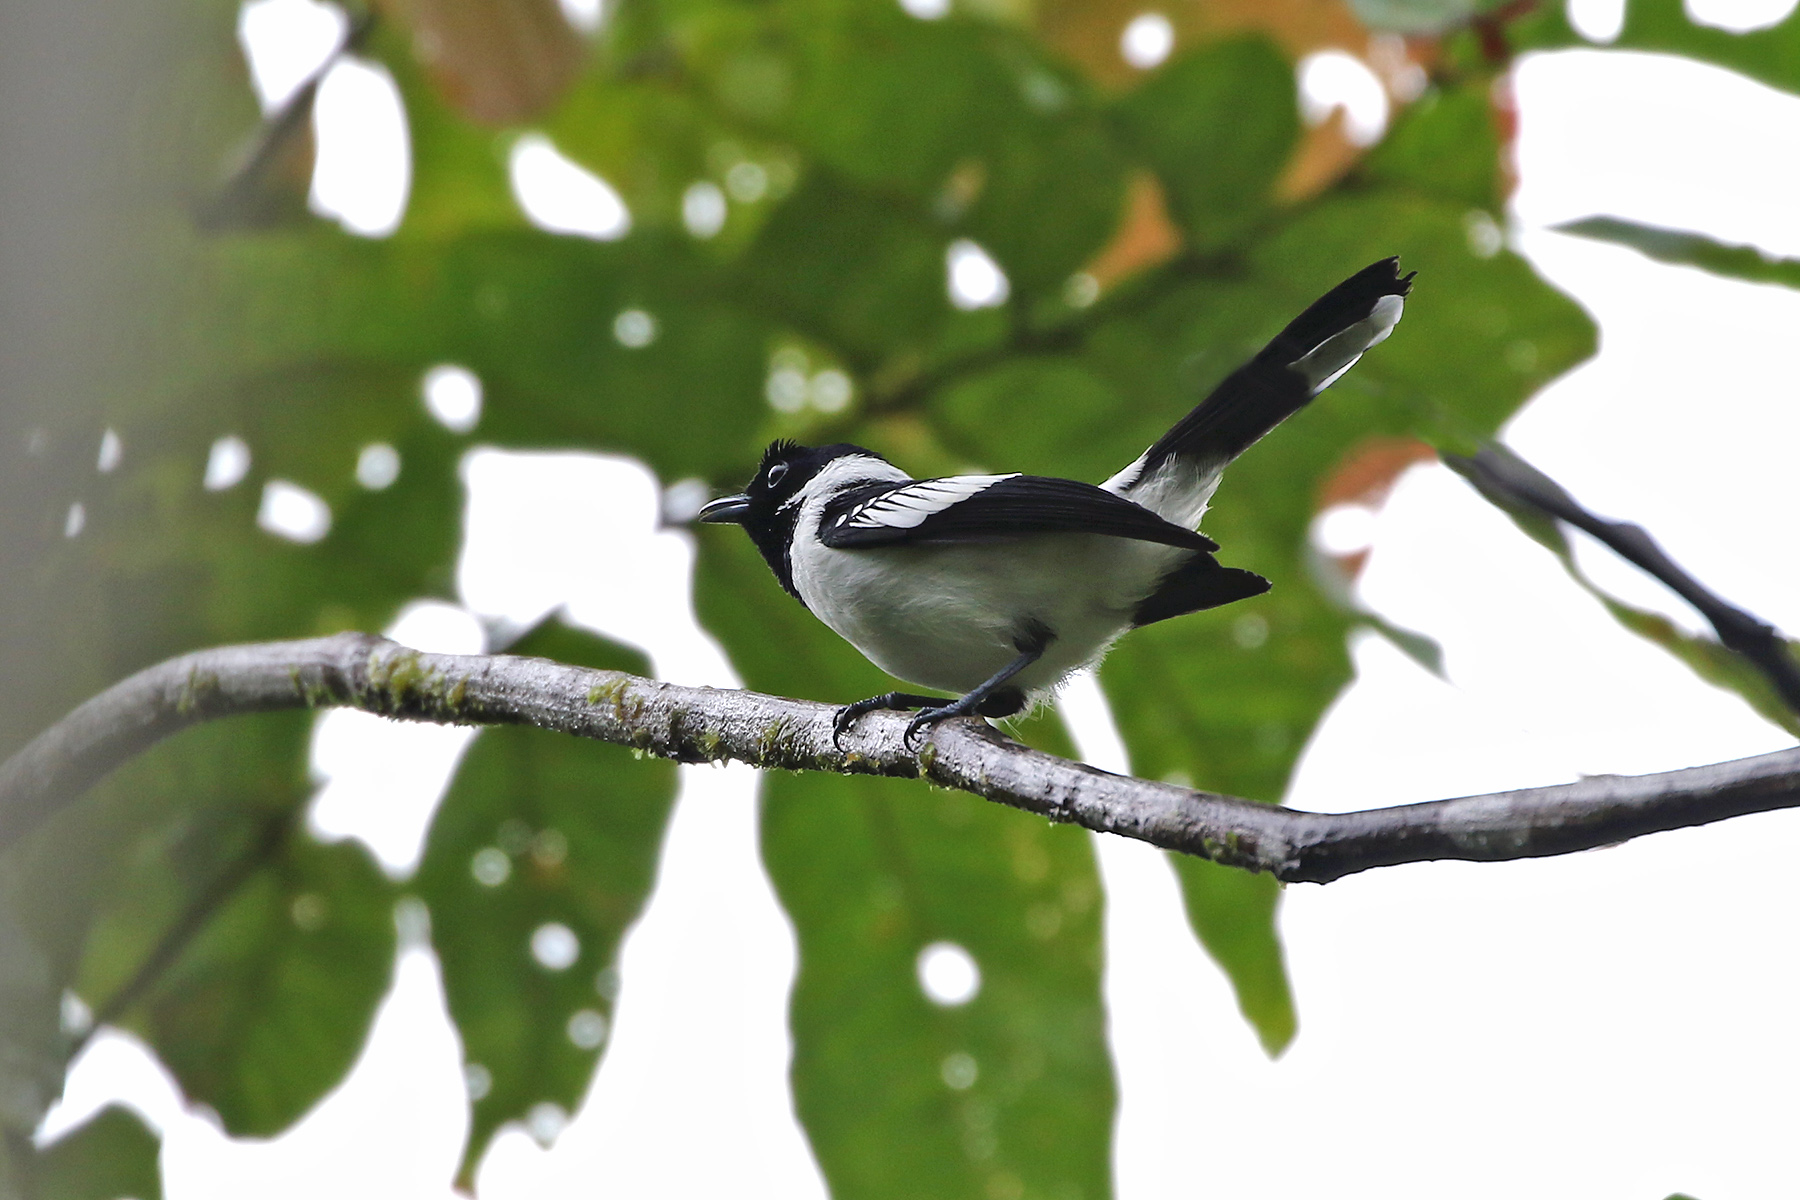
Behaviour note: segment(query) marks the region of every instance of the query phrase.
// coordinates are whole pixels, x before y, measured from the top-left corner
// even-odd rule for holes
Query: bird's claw
[[[953,716],[966,715],[956,704],[937,708],[926,709],[918,713],[908,724],[903,736],[903,746],[910,751],[915,751],[913,741],[920,730]]]
[[[921,702],[928,698],[894,693],[850,704],[838,709],[833,718],[833,745],[842,752],[841,738],[862,715],[879,709],[896,708]],[[917,752],[915,744],[922,730],[950,717],[968,715],[976,711],[976,707],[968,703],[966,698],[947,705],[923,707],[907,724],[903,737],[903,745],[908,751]]]
[[[835,748],[842,752],[841,739],[855,721],[860,714],[856,712],[854,705],[846,705],[838,710],[833,719],[833,743]]]
[[[887,707],[893,698],[891,693],[855,702],[838,709],[833,719],[833,742],[836,749],[842,750],[841,738],[859,718],[868,713]]]

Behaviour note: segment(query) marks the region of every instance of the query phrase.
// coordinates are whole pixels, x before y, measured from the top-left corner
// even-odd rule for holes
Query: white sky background
[[[1122,1093],[1116,1155],[1121,1200],[1206,1196],[1655,1200],[1677,1189],[1711,1200],[1792,1192],[1792,1130],[1800,1110],[1798,902],[1781,867],[1800,854],[1800,813],[1784,812],[1647,838],[1610,850],[1517,864],[1419,864],[1286,891],[1282,922],[1301,1013],[1300,1037],[1280,1062],[1265,1060],[1218,973],[1187,933],[1172,875],[1154,850],[1097,837],[1109,898],[1107,995]],[[1800,293],[1728,282],[1543,230],[1594,211],[1690,229],[1800,257],[1800,100],[1676,59],[1577,52],[1530,59],[1518,71],[1522,178],[1510,234],[1546,277],[1585,304],[1602,325],[1601,355],[1544,391],[1507,431],[1510,443],[1599,511],[1639,521],[1715,590],[1789,630],[1800,630],[1800,571],[1792,531],[1800,409],[1788,360],[1800,325]],[[1440,639],[1453,682],[1441,683],[1376,639],[1356,645],[1358,677],[1312,740],[1288,800],[1299,808],[1345,809],[1571,779],[1579,773],[1650,771],[1775,749],[1785,737],[1615,625],[1539,550],[1441,467],[1406,475],[1379,516],[1361,594],[1395,621]],[[786,1096],[785,1004],[794,944],[754,855],[753,772],[688,766],[654,901],[626,943],[613,1042],[585,1105],[549,1152],[521,1131],[503,1134],[478,1175],[481,1197],[818,1197],[824,1192]],[[368,1049],[349,1079],[288,1135],[271,1143],[234,1142],[182,1105],[166,1074],[132,1041],[105,1035],[72,1071],[63,1124],[112,1095],[126,1096],[163,1129],[169,1197],[445,1197],[466,1130],[458,1051],[429,952],[406,950]],[[655,530],[656,482],[633,463],[585,455],[516,456],[487,451],[470,456],[468,535],[459,585],[470,609],[522,621],[564,604],[576,620],[647,648],[660,675],[685,682],[731,683],[730,665],[694,623],[687,596],[688,538]],[[314,813],[320,828],[360,832],[394,871],[416,859],[424,816],[464,735],[339,715],[322,721],[318,765],[333,774]],[[481,634],[465,610],[434,604],[407,613],[396,632],[432,647],[472,648]],[[1066,699],[1090,759],[1125,766],[1096,689],[1078,684]],[[1594,550],[1594,570],[1623,592],[1694,624],[1675,600]],[[345,224],[379,231],[392,181]],[[314,192],[355,208],[339,182]],[[582,543],[594,549],[585,565],[561,557]]]

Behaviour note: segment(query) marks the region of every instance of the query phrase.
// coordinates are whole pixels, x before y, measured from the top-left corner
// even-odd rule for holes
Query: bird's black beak
[[[739,494],[722,497],[711,501],[702,507],[697,515],[699,521],[705,523],[725,523],[742,524],[750,511],[750,501],[747,495]]]

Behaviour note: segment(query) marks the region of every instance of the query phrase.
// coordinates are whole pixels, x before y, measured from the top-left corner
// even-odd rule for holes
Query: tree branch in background
[[[1719,598],[1671,560],[1649,534],[1637,525],[1606,520],[1585,509],[1561,486],[1502,445],[1491,442],[1471,457],[1444,455],[1445,463],[1469,480],[1491,502],[1511,513],[1552,518],[1588,533],[1675,591],[1692,605],[1711,624],[1721,643],[1756,667],[1788,707],[1800,714],[1800,667],[1784,639],[1771,625]]]
[[[642,752],[685,762],[736,760],[761,767],[921,778],[1041,815],[1294,881],[1326,882],[1368,868],[1436,859],[1499,860],[1560,854],[1738,815],[1800,805],[1800,749],[1656,775],[1594,777],[1563,785],[1340,814],[1300,812],[1176,786],[1122,777],[1025,747],[977,719],[939,724],[916,755],[904,747],[907,714],[873,713],[856,724],[840,750],[833,742],[833,706],[739,691],[687,687],[528,657],[431,655],[370,635],[342,634],[321,639],[224,647],[185,655],[148,668],[78,707],[0,766],[0,850],[18,840],[127,758],[189,725],[230,715],[306,708],[351,707],[394,718],[449,724],[523,724],[632,747]]]
[[[151,989],[211,919],[215,912],[236,894],[243,885],[274,858],[292,832],[299,815],[292,811],[279,814],[266,821],[251,842],[182,910],[126,982],[98,1006],[68,1052],[71,1060],[80,1055],[97,1031],[115,1022]]]
[[[339,42],[280,107],[266,117],[226,180],[194,206],[194,221],[203,232],[213,233],[265,228],[304,217],[313,164],[312,119],[318,91],[326,75],[346,56],[362,47],[374,25],[374,13],[368,10],[352,19]]]

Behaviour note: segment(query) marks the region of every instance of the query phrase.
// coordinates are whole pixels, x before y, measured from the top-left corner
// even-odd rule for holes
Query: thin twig
[[[266,821],[248,846],[183,909],[126,982],[97,1007],[88,1026],[68,1052],[69,1059],[77,1057],[100,1028],[113,1023],[145,996],[226,901],[276,855],[294,825],[296,814],[290,811],[277,814]]]
[[[351,707],[390,717],[448,724],[523,724],[632,747],[644,753],[685,762],[735,760],[766,768],[916,777],[1045,816],[1294,881],[1324,882],[1373,867],[1437,859],[1500,860],[1568,853],[1655,832],[1800,804],[1800,749],[1655,775],[1590,777],[1570,784],[1340,814],[1289,811],[1234,797],[1110,774],[1020,745],[977,719],[937,725],[917,754],[905,748],[906,715],[873,712],[835,746],[832,706],[740,691],[687,687],[533,658],[428,654],[370,635],[342,634],[314,640],[223,647],[189,654],[146,669],[78,707],[0,766],[0,850],[15,842],[129,756],[192,724],[229,715],[302,708]]]
[[[1445,455],[1446,463],[1461,474],[1498,507],[1552,517],[1589,534],[1675,591],[1711,624],[1722,644],[1756,666],[1788,707],[1800,714],[1800,664],[1789,651],[1787,641],[1769,624],[1718,597],[1674,562],[1645,530],[1634,524],[1605,520],[1581,506],[1565,489],[1500,443],[1488,443],[1472,457]]]
[[[224,182],[195,206],[194,219],[200,229],[210,232],[263,227],[279,216],[271,208],[272,177],[278,172],[284,159],[297,148],[298,140],[308,134],[319,87],[328,73],[346,56],[363,46],[376,21],[372,9],[352,19],[337,44],[275,112],[268,114],[245,149],[237,165]]]

